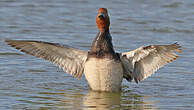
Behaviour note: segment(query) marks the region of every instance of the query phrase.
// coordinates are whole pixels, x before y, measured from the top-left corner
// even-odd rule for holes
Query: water
[[[52,109],[70,109],[75,110],[86,109],[93,110],[97,109],[101,110],[151,109],[187,109],[189,110],[194,108],[194,70],[193,66],[194,56],[194,27],[193,23],[194,19],[194,0],[162,0],[158,1],[154,0],[124,0],[120,1],[114,0],[105,1],[101,0],[96,1],[86,0],[28,0],[1,0],[0,3],[0,75],[0,109],[4,110],[7,109],[39,109],[43,110]],[[143,45],[156,44],[168,44],[176,42],[180,43],[183,47],[183,52],[180,56],[180,58],[172,63],[165,66],[156,73],[138,85],[133,82],[129,83],[124,80],[122,84],[122,92],[118,93],[101,93],[90,91],[87,82],[84,77],[78,81],[58,68],[54,65],[48,62],[22,53],[8,46],[4,42],[5,39],[14,39],[37,40],[62,43],[85,50],[89,50],[91,43],[97,32],[95,20],[98,8],[107,6],[111,20],[111,31],[115,48],[118,52],[132,50]]]

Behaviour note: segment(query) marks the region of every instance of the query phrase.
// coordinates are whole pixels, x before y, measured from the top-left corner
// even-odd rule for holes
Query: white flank
[[[120,91],[122,79],[123,79],[123,70],[121,62],[116,62],[116,61],[105,58],[106,59],[90,58],[87,62],[86,60],[84,71],[85,76],[92,90],[101,91]]]

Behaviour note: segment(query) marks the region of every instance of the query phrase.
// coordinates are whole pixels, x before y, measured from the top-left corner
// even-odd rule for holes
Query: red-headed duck
[[[115,51],[113,47],[112,40],[109,29],[110,22],[108,12],[106,8],[99,8],[96,20],[99,31],[97,35],[92,44],[90,51],[86,51],[66,46],[61,45],[56,43],[51,43],[39,41],[15,40],[6,40],[7,43],[13,47],[26,53],[52,62],[62,68],[66,72],[79,79],[80,79],[84,72],[85,77],[89,84],[92,90],[99,91],[106,91],[113,92],[121,90],[121,84],[124,77],[128,82],[133,80],[137,83],[145,79],[151,75],[155,72],[161,67],[168,63],[173,61],[179,56],[174,53],[177,52],[181,52],[181,46],[176,43],[169,45],[159,45],[143,46],[137,49],[132,51],[119,53]]]

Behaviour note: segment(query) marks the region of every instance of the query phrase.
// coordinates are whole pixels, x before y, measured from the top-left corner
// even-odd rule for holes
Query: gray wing
[[[73,76],[78,78],[79,79],[81,78],[84,68],[84,64],[87,58],[88,52],[66,46],[62,46],[62,45],[56,43],[52,43],[37,41],[33,41],[15,40],[6,40],[7,43],[13,47],[26,53],[37,57],[40,58],[51,61],[52,62],[62,68],[65,72],[69,73]]]
[[[144,46],[141,47],[135,50],[129,52],[125,52],[121,53],[121,60],[123,64],[124,68],[124,78],[125,78],[129,81],[131,81],[133,78],[138,84],[138,82],[143,80],[150,76],[158,70],[158,69],[166,64],[171,62],[175,60],[179,56],[174,52],[181,52],[181,47],[179,44],[175,43],[174,44],[168,45],[153,45],[144,47]]]

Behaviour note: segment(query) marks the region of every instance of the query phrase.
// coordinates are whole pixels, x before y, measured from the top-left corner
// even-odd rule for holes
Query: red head
[[[96,20],[97,26],[100,32],[101,31],[105,31],[109,29],[110,22],[107,9],[105,8],[99,8]]]

